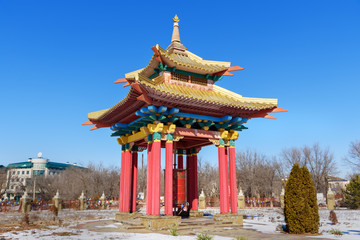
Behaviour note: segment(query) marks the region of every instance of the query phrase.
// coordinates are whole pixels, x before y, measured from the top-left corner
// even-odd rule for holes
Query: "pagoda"
[[[173,31],[171,43],[165,50],[158,45],[151,47],[153,55],[148,65],[141,69],[125,74],[125,78],[119,79],[114,83],[124,83],[124,87],[130,86],[128,94],[125,98],[110,108],[94,112],[88,114],[88,120],[82,125],[95,125],[90,130],[102,128],[110,128],[113,132],[111,136],[116,137],[122,148],[119,211],[123,213],[136,212],[137,167],[138,151],[147,150],[147,176],[146,215],[160,215],[161,148],[165,148],[165,215],[173,215],[173,209],[178,204],[189,202],[191,211],[196,213],[198,205],[197,154],[204,146],[215,145],[218,150],[220,203],[220,213],[238,213],[235,153],[235,142],[242,130],[247,129],[244,124],[252,118],[266,118],[275,119],[269,113],[283,112],[287,110],[277,107],[277,99],[249,98],[216,85],[224,76],[233,76],[232,72],[244,69],[238,66],[231,66],[230,62],[205,60],[191,52],[181,43],[179,31],[179,20],[176,15],[173,19]]]

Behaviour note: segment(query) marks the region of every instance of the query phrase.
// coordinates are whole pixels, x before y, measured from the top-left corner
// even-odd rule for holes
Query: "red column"
[[[197,153],[194,152],[192,155],[192,172],[193,178],[192,176],[193,181],[192,202],[192,210],[198,210],[198,188],[197,163]]]
[[[148,146],[147,165],[147,185],[146,204],[146,215],[151,215],[152,213],[152,170],[153,166],[152,155],[152,142],[148,142]]]
[[[230,184],[230,193],[231,207],[231,211],[232,213],[236,213],[238,212],[237,199],[237,193],[236,174],[236,161],[235,150],[235,146],[231,146],[232,144],[232,142],[230,142],[235,140],[230,140],[229,155],[229,164]]]
[[[136,208],[137,192],[137,183],[138,163],[138,156],[137,147],[135,146],[133,147],[132,158],[132,182],[131,201],[131,210],[132,212],[136,212]]]
[[[154,137],[154,140],[152,148],[153,159],[152,157],[153,163],[153,174],[152,172],[153,177],[152,188],[153,186],[152,192],[153,196],[152,203],[152,215],[160,215],[160,191],[161,171],[161,140]],[[160,137],[161,139],[161,135],[160,133]]]
[[[125,163],[124,186],[124,199],[123,197],[124,205],[123,203],[124,208],[123,211],[126,212],[130,212],[130,202],[131,184],[131,151],[128,145],[129,144],[126,144],[125,157]]]
[[[178,151],[178,169],[183,169],[183,151],[184,150],[180,149]]]
[[[173,157],[173,141],[171,140],[167,140],[166,145],[166,150],[165,171],[165,215],[173,215],[173,171],[172,167]]]
[[[186,198],[190,205],[190,209],[191,208],[192,200],[192,194],[191,190],[192,180],[192,174],[191,170],[192,166],[191,167],[192,159],[192,158],[190,150],[187,150],[186,161],[186,190],[187,196]]]
[[[225,153],[225,149],[224,145],[219,145],[218,148],[219,168],[219,178],[220,198],[220,213],[227,213],[226,209],[228,209],[229,201],[229,197],[227,193],[226,188],[228,188],[228,185],[226,185],[226,169],[227,165],[226,164]]]
[[[228,167],[230,166],[228,164],[229,160],[228,149],[229,148],[225,147],[225,167],[226,173],[225,171],[226,179],[225,177],[226,182],[227,183],[225,183],[227,187],[226,188],[227,204],[225,207],[226,207],[226,212],[229,212],[230,208],[229,207],[229,171]]]
[[[124,178],[125,172],[124,174],[125,166],[125,150],[124,145],[122,145],[121,160],[120,184],[119,202],[119,211],[121,212],[125,211],[123,210],[123,206],[124,200],[123,202],[124,186]]]

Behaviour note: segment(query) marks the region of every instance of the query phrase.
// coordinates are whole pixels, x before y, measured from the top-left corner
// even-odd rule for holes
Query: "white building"
[[[7,179],[5,193],[5,197],[10,200],[15,198],[16,200],[21,197],[26,187],[28,187],[33,182],[33,177],[38,176],[47,176],[60,174],[64,170],[69,167],[73,166],[77,167],[76,164],[62,163],[51,162],[47,159],[42,157],[41,151],[36,158],[29,158],[27,162],[21,162],[9,164],[6,168],[7,172]],[[28,189],[28,191],[32,192],[32,189]]]

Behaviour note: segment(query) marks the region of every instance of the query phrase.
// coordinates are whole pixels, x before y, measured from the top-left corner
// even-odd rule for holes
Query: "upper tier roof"
[[[125,74],[126,79],[138,79],[138,73],[146,77],[149,77],[154,74],[154,69],[158,68],[159,62],[161,62],[171,68],[176,67],[176,69],[191,72],[205,75],[207,74],[211,75],[228,70],[231,64],[230,62],[205,60],[189,51],[185,50],[182,52],[169,52],[158,45],[152,48],[154,52],[149,64],[144,68]]]

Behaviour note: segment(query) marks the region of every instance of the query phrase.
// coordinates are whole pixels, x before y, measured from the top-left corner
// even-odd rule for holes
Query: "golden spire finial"
[[[179,22],[179,19],[177,15],[175,15],[175,16],[172,20],[175,22]]]

